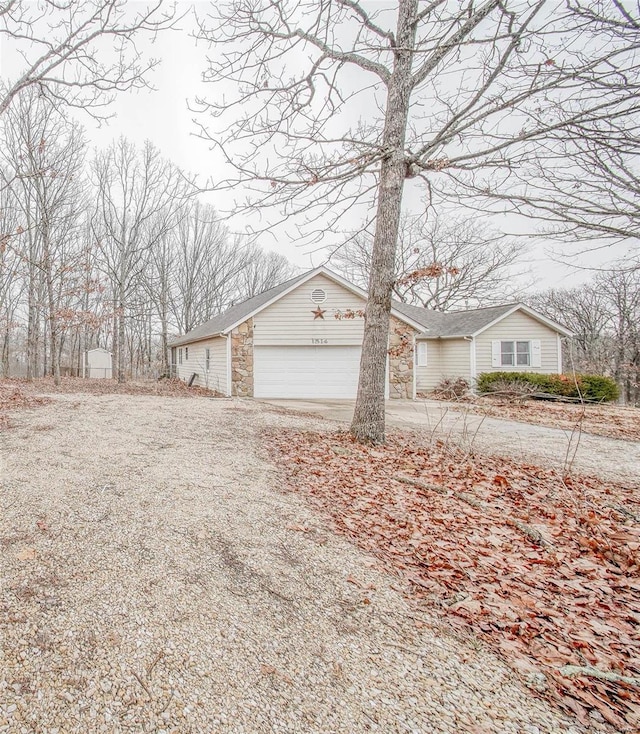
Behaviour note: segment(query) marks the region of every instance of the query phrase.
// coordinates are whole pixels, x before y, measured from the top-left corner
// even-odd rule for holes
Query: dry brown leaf
[[[23,561],[32,560],[36,558],[36,550],[33,548],[24,548],[16,554],[16,559]]]

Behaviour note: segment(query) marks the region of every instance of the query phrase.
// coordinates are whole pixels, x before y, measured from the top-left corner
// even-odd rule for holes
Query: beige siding
[[[448,378],[457,378],[461,377],[468,380],[471,378],[471,356],[470,341],[462,339],[442,340],[441,351],[441,368],[442,376]]]
[[[427,366],[416,366],[416,392],[417,394],[430,392],[441,381],[441,342],[433,340],[426,340],[427,346]]]
[[[477,374],[492,371],[530,371],[544,373],[558,373],[558,345],[557,332],[521,311],[517,311],[476,337],[476,364]],[[541,340],[541,367],[536,368],[529,366],[511,367],[507,366],[499,367],[492,367],[492,340]]]
[[[195,342],[188,345],[176,348],[176,362],[177,378],[188,381],[193,373],[198,373],[194,384],[227,394],[227,339],[223,337],[217,337],[211,339]],[[210,349],[210,361],[208,374],[206,370],[206,348]],[[180,364],[179,355],[182,349],[182,364]],[[187,357],[187,346],[188,348],[188,360]]]
[[[427,367],[417,367],[416,382],[416,393],[423,393],[429,392],[439,384],[442,379],[462,377],[467,380],[471,380],[470,342],[463,339],[441,339],[439,340],[427,340]]]
[[[281,345],[285,346],[323,344],[334,345],[358,345],[362,343],[364,320],[359,315],[352,319],[336,319],[335,314],[350,309],[354,311],[364,309],[365,303],[363,299],[322,275],[317,275],[259,313],[254,318],[254,345]],[[313,312],[318,306],[311,301],[311,292],[316,288],[322,288],[326,293],[328,298],[319,307],[325,312],[323,318],[314,318]]]

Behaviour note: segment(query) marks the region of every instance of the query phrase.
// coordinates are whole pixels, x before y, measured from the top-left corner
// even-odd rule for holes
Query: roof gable
[[[425,338],[440,338],[473,337],[477,336],[517,311],[521,311],[536,320],[565,336],[572,336],[572,332],[564,327],[521,303],[512,303],[476,309],[443,313],[422,309],[425,313],[423,321],[425,328],[425,332],[419,336]],[[418,308],[405,306],[405,308]]]
[[[244,322],[317,275],[321,274],[337,283],[366,301],[366,292],[346,279],[323,266],[302,274],[234,306],[194,329],[170,342],[169,346],[174,347],[209,338],[225,335]],[[395,301],[392,306],[392,314],[414,327],[417,331],[421,331],[424,327],[422,323],[416,320],[409,314],[397,308]]]

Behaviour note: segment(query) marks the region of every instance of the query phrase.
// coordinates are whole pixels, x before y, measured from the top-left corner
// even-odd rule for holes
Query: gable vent
[[[311,301],[316,304],[321,304],[326,300],[327,296],[326,292],[321,288],[315,288],[311,293]]]

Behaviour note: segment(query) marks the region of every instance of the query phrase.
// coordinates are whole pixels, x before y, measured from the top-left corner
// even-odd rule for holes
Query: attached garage
[[[237,304],[171,343],[173,358],[173,371],[180,379],[187,380],[196,372],[197,378],[208,376],[207,386],[231,396],[285,399],[356,399],[357,393],[364,326],[365,292],[323,266]],[[413,394],[413,335],[422,330],[421,324],[393,307],[390,320],[387,396],[410,398]]]
[[[186,381],[195,373],[199,382],[229,396],[274,399],[356,399],[364,329],[366,292],[323,267],[294,278],[238,304],[172,342],[173,373]],[[443,313],[393,301],[390,315],[387,366],[387,397],[405,399],[429,392],[444,378],[461,377],[472,383],[480,371],[509,369],[561,372],[561,338],[571,336],[568,330],[521,304],[507,304],[471,310]]]
[[[261,398],[286,398],[299,399],[322,398],[328,399],[355,398],[357,391],[361,348],[357,346],[254,346],[254,396]]]

